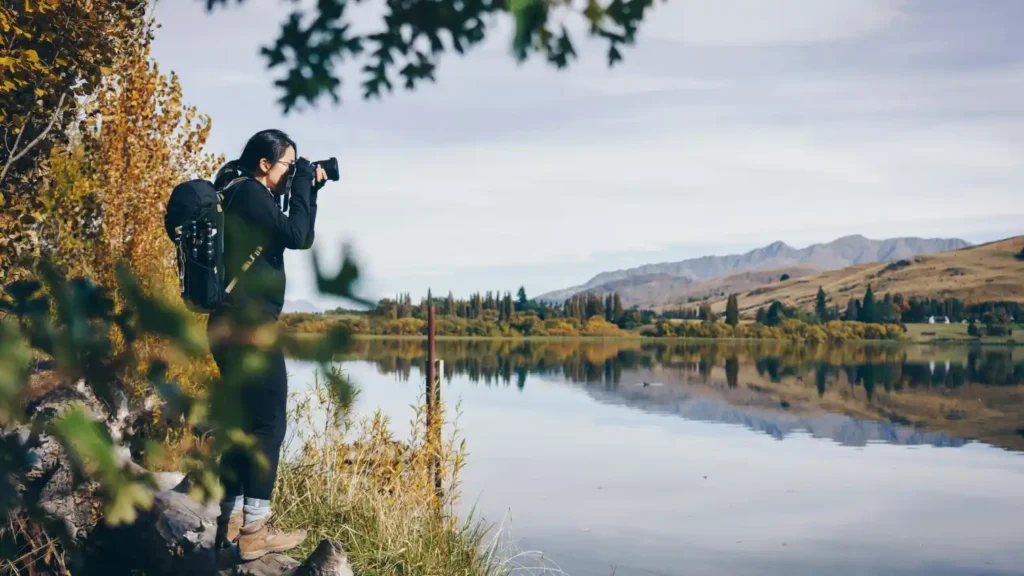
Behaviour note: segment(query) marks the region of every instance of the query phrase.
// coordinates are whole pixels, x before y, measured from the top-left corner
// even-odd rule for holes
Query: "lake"
[[[1024,574],[1024,350],[1009,348],[854,346],[816,348],[780,342],[712,343],[617,341],[456,341],[438,341],[437,356],[444,361],[443,396],[450,416],[459,402],[458,427],[470,453],[462,477],[462,512],[473,509],[498,530],[504,545],[525,553],[516,558],[526,575],[542,564],[575,575],[760,574]],[[424,341],[361,339],[341,366],[359,388],[355,413],[370,414],[379,408],[392,417],[395,432],[404,437],[423,386]],[[312,365],[291,363],[292,390],[312,380]]]

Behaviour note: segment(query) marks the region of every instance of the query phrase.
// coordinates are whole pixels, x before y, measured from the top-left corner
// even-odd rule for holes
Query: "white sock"
[[[244,500],[244,526],[248,526],[255,522],[270,516],[270,501],[259,499],[246,497]]]

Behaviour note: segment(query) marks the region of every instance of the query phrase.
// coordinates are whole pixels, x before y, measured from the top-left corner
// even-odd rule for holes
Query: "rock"
[[[296,570],[291,576],[353,576],[353,572],[349,563],[347,555],[339,542],[332,540],[326,539],[321,541],[317,548]]]
[[[347,557],[339,542],[323,540],[310,557],[301,563],[283,554],[270,554],[257,560],[218,568],[214,545],[219,507],[215,502],[205,506],[189,498],[187,493],[193,482],[184,473],[168,472],[154,474],[158,490],[150,510],[141,512],[133,525],[112,527],[99,522],[103,510],[97,483],[89,482],[76,487],[71,465],[58,439],[44,434],[34,435],[28,425],[0,431],[0,439],[21,444],[27,452],[27,465],[22,471],[26,488],[38,492],[40,505],[51,518],[59,519],[80,548],[81,569],[75,572],[76,576],[131,574],[154,576],[188,574],[206,574],[222,576],[353,576]],[[102,403],[82,381],[72,384],[46,380],[47,373],[38,373],[36,392],[26,403],[26,414],[39,423],[49,422],[76,407],[84,408],[92,417],[105,423],[115,443],[115,461],[138,475],[147,471],[133,461],[129,444],[141,437],[156,400],[148,398],[137,405],[130,405],[122,392],[115,391],[112,406]]]
[[[60,385],[52,388],[28,400],[25,406],[25,414],[32,418],[41,418],[44,422],[48,422],[60,416],[77,407],[83,408],[97,420],[106,420],[109,414],[104,405],[97,399],[85,385],[82,380],[73,385]]]
[[[185,478],[185,474],[178,472],[160,472],[152,474],[156,482],[158,491],[164,492],[173,490],[181,484]]]
[[[133,536],[132,547],[136,553],[135,568],[142,570],[149,576],[164,574],[213,574],[216,570],[213,545],[216,529],[217,505],[204,506],[185,495],[175,492],[161,492],[155,496],[152,508],[140,516],[130,530]]]
[[[269,554],[259,559],[254,561],[239,564],[231,569],[221,571],[220,576],[291,576],[299,565],[299,562],[283,554]]]
[[[151,510],[142,514],[133,525],[108,531],[103,535],[104,547],[90,559],[93,566],[101,565],[110,574],[144,573],[148,576],[191,574],[213,574],[223,576],[352,576],[347,557],[339,544],[325,540],[303,564],[283,554],[269,554],[255,561],[234,563],[221,561],[219,566],[213,546],[216,530],[216,519],[219,509],[215,502],[205,506],[176,491],[166,491],[156,494]]]
[[[101,511],[101,503],[96,491],[98,484],[90,482],[76,487],[74,473],[60,443],[54,437],[43,435],[35,438],[22,427],[9,432],[17,442],[28,448],[27,455],[28,467],[24,471],[26,488],[38,494],[40,508],[53,518],[62,520],[69,534],[74,535],[91,531],[99,518]]]

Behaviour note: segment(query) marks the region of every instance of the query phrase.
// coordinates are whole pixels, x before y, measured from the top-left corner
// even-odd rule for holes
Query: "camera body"
[[[337,158],[333,157],[326,160],[316,161],[312,162],[313,165],[322,167],[326,173],[328,180],[335,181],[340,181],[340,176],[339,167]]]
[[[318,166],[322,167],[326,173],[328,180],[335,181],[340,181],[340,176],[339,167],[337,158],[332,157],[326,160],[314,161],[309,162],[315,168]],[[292,164],[289,170],[289,177],[295,176],[296,164]]]

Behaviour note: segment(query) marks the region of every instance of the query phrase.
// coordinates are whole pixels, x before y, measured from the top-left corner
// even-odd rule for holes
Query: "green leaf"
[[[152,297],[145,295],[135,278],[123,265],[119,265],[117,272],[119,282],[126,299],[136,312],[139,326],[145,332],[164,337],[190,355],[197,356],[206,353],[205,342],[199,327],[185,309],[161,297]]]
[[[338,404],[343,410],[338,413],[339,415],[349,410],[356,396],[357,389],[345,375],[338,366],[330,366],[322,365],[324,374],[327,379],[331,393]]]
[[[352,342],[352,332],[346,327],[341,326],[331,328],[328,332],[321,334],[293,334],[289,333],[282,336],[281,342],[284,352],[294,359],[326,362],[334,359],[336,355],[347,350]]]
[[[322,274],[316,249],[313,250],[312,259],[317,282],[318,290],[322,293],[341,297],[373,307],[374,303],[356,296],[354,291],[359,275],[358,268],[351,256],[351,249],[347,246],[343,246],[343,262],[341,268],[333,278],[327,277]]]
[[[16,420],[20,420],[23,413],[21,409],[21,403],[29,381],[29,368],[32,358],[32,354],[24,338],[18,329],[5,320],[0,320],[0,425],[5,425]]]
[[[151,506],[156,483],[150,474],[133,474],[125,467],[119,466],[110,435],[103,424],[92,420],[80,408],[69,412],[52,425],[55,436],[60,439],[61,443],[71,460],[77,477],[93,478],[99,482],[105,501],[104,521],[110,525],[133,522],[137,516],[136,509],[147,509]]]

